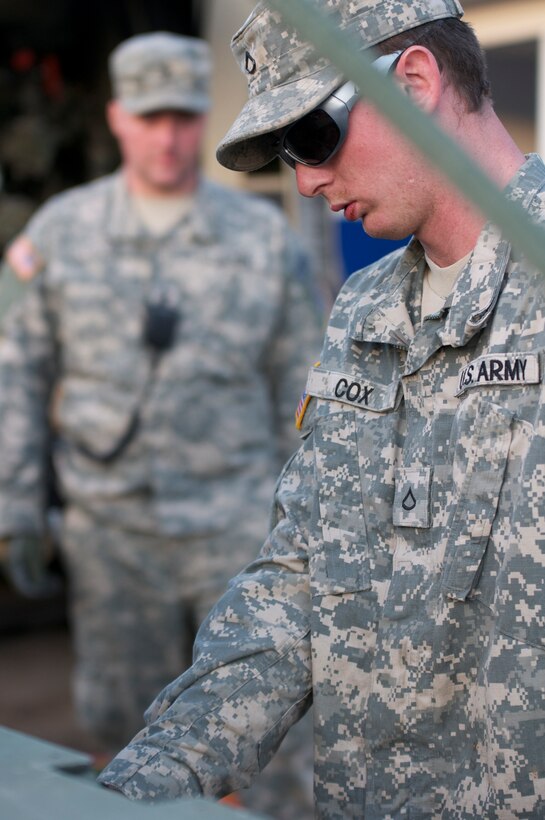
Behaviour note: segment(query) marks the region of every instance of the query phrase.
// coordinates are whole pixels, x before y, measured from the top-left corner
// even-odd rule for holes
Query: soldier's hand
[[[61,579],[49,570],[45,546],[43,541],[40,537],[33,535],[20,535],[3,540],[0,544],[0,566],[8,582],[23,596],[34,599],[52,597],[61,591]]]

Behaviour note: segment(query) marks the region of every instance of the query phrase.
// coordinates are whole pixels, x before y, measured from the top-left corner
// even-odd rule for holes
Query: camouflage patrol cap
[[[128,112],[135,114],[144,114],[162,110],[181,110],[198,113],[206,112],[210,106],[209,87],[211,68],[210,48],[204,40],[164,32],[133,36],[116,47],[110,56],[109,66],[114,96]]]
[[[313,46],[285,23],[280,13],[269,8],[265,2],[260,2],[231,42],[232,51],[242,71],[247,77],[249,98],[235,122],[217,148],[217,159],[224,166],[234,170],[249,171],[267,164],[275,155],[274,132],[303,116],[329,96],[343,81],[342,74],[328,59],[317,54]],[[461,18],[464,10],[457,0],[317,0],[311,0],[319,9],[330,14],[336,28],[343,29],[360,39],[365,49],[422,24],[449,17]]]

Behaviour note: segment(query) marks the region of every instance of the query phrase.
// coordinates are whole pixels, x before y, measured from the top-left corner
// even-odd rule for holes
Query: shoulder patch
[[[312,396],[306,388],[305,391],[302,395],[296,410],[295,417],[295,425],[298,430],[301,430],[303,423],[306,411],[310,402]],[[320,365],[320,361],[314,363],[313,367],[317,367]]]
[[[29,238],[23,234],[16,238],[7,249],[6,256],[6,260],[15,273],[18,279],[24,282],[30,281],[44,266],[44,260],[34,246]]]

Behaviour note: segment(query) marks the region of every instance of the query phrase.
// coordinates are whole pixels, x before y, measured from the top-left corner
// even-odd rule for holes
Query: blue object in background
[[[342,265],[342,273],[344,280],[352,273],[370,264],[396,249],[407,245],[410,237],[399,241],[394,241],[371,238],[364,232],[361,222],[351,222],[341,217],[337,222],[338,228],[338,235]]]

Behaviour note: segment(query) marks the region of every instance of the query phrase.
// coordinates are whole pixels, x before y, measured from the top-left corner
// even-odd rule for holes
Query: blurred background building
[[[118,163],[117,148],[106,127],[103,110],[110,93],[106,67],[108,53],[124,38],[147,31],[164,30],[206,38],[214,51],[213,106],[204,159],[206,174],[217,181],[266,195],[280,203],[314,255],[324,288],[332,298],[344,276],[394,248],[395,244],[366,238],[359,224],[351,224],[331,214],[323,202],[303,199],[296,191],[293,172],[278,161],[254,173],[234,173],[223,168],[215,161],[215,147],[246,99],[246,83],[230,53],[229,40],[253,8],[256,0],[95,0],[91,5],[63,0],[0,0],[0,251],[23,226],[36,207],[53,193],[112,171]],[[0,723],[84,749],[85,741],[72,724],[68,678],[71,660],[68,640],[63,630],[64,600],[45,603],[22,601],[0,581],[0,635],[2,659],[0,666]],[[463,0],[466,15],[486,49],[496,108],[522,150],[545,152],[545,0]],[[43,632],[58,624],[61,630]]]

